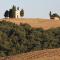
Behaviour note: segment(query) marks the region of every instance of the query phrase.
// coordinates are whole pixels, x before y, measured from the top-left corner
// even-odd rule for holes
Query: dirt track
[[[19,55],[7,57],[1,57],[0,60],[60,60],[60,48],[58,49],[51,49],[45,50],[37,51],[26,53]]]

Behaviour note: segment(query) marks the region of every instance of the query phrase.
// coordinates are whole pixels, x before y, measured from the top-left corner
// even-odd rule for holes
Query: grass
[[[5,20],[9,22],[12,22],[19,25],[21,23],[26,23],[30,25],[34,28],[42,28],[46,30],[52,28],[60,27],[60,20],[53,20],[45,19],[33,18],[21,18],[19,19],[1,19],[0,21]]]

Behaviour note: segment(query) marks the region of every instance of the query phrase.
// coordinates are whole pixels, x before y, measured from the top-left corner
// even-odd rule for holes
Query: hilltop
[[[47,29],[53,28],[60,27],[60,20],[56,20],[46,19],[34,18],[22,18],[18,19],[1,19],[0,21],[5,20],[11,22],[12,22],[19,25],[20,23],[24,23],[22,24],[26,23],[30,25],[34,28],[42,28],[46,30]]]

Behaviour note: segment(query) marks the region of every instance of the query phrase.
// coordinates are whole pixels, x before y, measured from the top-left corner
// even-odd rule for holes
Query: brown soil
[[[6,57],[0,57],[0,60],[60,60],[60,48],[58,49],[51,49],[45,50],[37,51],[26,53],[19,55],[12,56]]]

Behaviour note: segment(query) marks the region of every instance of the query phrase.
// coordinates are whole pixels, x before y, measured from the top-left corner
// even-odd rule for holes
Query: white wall
[[[59,20],[59,18],[57,17],[53,18],[56,20]]]
[[[20,18],[20,10],[16,10],[15,14],[15,18]]]

